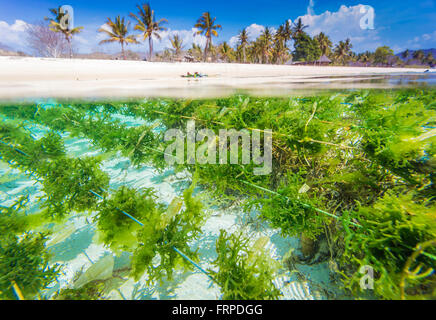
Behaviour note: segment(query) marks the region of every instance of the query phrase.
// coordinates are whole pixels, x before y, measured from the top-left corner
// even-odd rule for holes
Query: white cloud
[[[337,12],[326,11],[323,13],[318,15],[312,14],[307,14],[303,16],[297,17],[297,20],[301,17],[303,24],[310,26],[305,30],[312,36],[313,36],[323,32],[329,36],[335,44],[336,43],[347,38],[350,38],[354,47],[353,50],[360,52],[360,51],[373,50],[382,44],[378,35],[377,27],[373,30],[369,29],[365,30],[360,27],[360,21],[363,15],[360,9],[366,6],[360,4],[355,6],[348,6],[342,5]],[[313,11],[313,7],[311,7],[312,13]]]
[[[377,25],[375,30],[363,30],[360,26],[360,21],[363,15],[360,9],[366,5],[348,6],[342,5],[338,11],[333,12],[327,11],[318,15],[314,14],[314,1],[309,1],[308,14],[298,17],[293,21],[296,21],[301,17],[303,24],[310,26],[306,30],[312,37],[322,32],[328,35],[334,43],[350,38],[353,45],[353,50],[359,52],[369,50],[374,50],[379,46],[383,45],[378,34]],[[247,28],[250,36],[250,40],[253,40],[262,33],[265,27],[254,23]],[[238,39],[237,35],[231,38],[229,42],[232,46],[236,46]],[[276,30],[272,29],[275,34]],[[289,20],[290,24],[293,22]]]
[[[246,28],[248,39],[249,41],[253,41],[261,35],[264,31],[265,30],[265,26],[256,24],[257,23],[252,24]],[[235,47],[236,47],[239,40],[237,35],[232,37],[231,37],[229,41],[228,41],[230,46]],[[276,34],[276,29],[270,26],[270,30],[272,34]]]
[[[16,50],[26,51],[25,35],[26,27],[29,25],[25,21],[21,20],[15,20],[14,24],[9,24],[4,21],[0,21],[0,39],[1,43],[10,47]]]
[[[119,43],[110,43],[99,45],[99,42],[107,37],[105,34],[97,31],[100,27],[106,29],[109,27],[105,24],[97,27],[85,27],[83,33],[74,37],[78,51],[82,53],[89,53],[95,51],[100,51],[108,53],[115,53],[120,51],[120,47]],[[182,38],[184,50],[190,49],[193,43],[204,47],[206,40],[205,36],[196,34],[197,30],[195,27],[189,30],[176,30],[168,29],[165,31],[160,32],[161,41],[153,36],[153,45],[154,53],[171,47],[170,38],[177,34]],[[138,40],[141,44],[130,44],[126,46],[126,49],[144,53],[148,52],[148,40],[143,41],[142,37],[137,33],[131,33],[138,35]]]
[[[186,50],[192,47],[192,43],[201,46],[199,47],[204,47],[206,43],[206,37],[203,35],[197,34],[198,28],[193,28],[189,30],[175,30],[169,29],[160,33],[161,40],[155,40],[154,45],[155,49],[159,50],[163,50],[167,48],[171,48],[171,44],[170,39],[175,35],[179,35],[183,42],[183,48]]]

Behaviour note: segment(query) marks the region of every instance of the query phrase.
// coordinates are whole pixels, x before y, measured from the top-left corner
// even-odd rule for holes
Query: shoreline
[[[384,76],[423,75],[426,69],[406,68],[322,66],[309,66],[221,63],[179,63],[109,60],[40,58],[22,57],[0,57],[0,100],[34,99],[43,98],[82,98],[86,99],[158,97],[219,97],[242,91],[250,94],[263,95],[280,95],[289,94],[299,90],[362,88],[384,88],[379,85],[375,86],[370,83],[359,83],[359,81],[383,78]],[[209,77],[193,79],[189,78],[182,78],[187,72],[205,74]]]

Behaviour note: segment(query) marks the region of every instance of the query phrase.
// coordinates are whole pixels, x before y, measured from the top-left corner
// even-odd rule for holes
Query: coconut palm
[[[336,60],[342,62],[340,63],[345,64],[348,59],[349,59],[351,55],[351,51],[352,45],[350,41],[350,39],[346,39],[346,41],[340,41],[337,46],[336,46],[334,55]]]
[[[163,52],[156,54],[156,57],[158,61],[170,61],[173,55],[173,52],[169,49],[165,49]]]
[[[63,34],[68,44],[69,48],[69,55],[71,59],[73,57],[72,46],[72,39],[73,35],[80,33],[83,29],[83,27],[70,28],[70,24],[65,25],[64,21],[66,17],[61,7],[49,9],[49,10],[53,15],[55,17],[52,19],[46,17],[45,20],[49,20],[50,24],[49,26],[51,31],[55,32],[59,32]]]
[[[159,40],[161,39],[159,32],[167,30],[161,25],[169,21],[165,19],[161,19],[158,21],[155,20],[155,14],[151,7],[149,3],[146,3],[141,6],[137,4],[138,14],[130,13],[130,16],[136,20],[136,24],[133,30],[141,31],[143,42],[148,38],[149,48],[149,61],[151,61],[153,56],[153,37]]]
[[[364,65],[368,65],[367,64],[370,60],[369,56],[367,54],[363,53],[364,54],[360,54],[358,58],[358,62],[359,61],[366,64]]]
[[[177,34],[174,35],[174,36],[170,38],[170,40],[172,48],[173,53],[177,56],[180,55],[181,52],[183,48],[183,39]]]
[[[332,43],[329,37],[322,32],[320,32],[316,37],[315,35],[315,39],[318,43],[321,50],[322,55],[329,55],[331,51]]]
[[[259,38],[262,57],[262,62],[267,64],[271,55],[271,50],[273,42],[273,36],[269,27],[266,27],[262,33]]]
[[[202,59],[203,53],[203,51],[200,46],[194,43],[192,44],[192,48],[188,50],[188,52],[194,59],[198,61]]]
[[[309,27],[308,26],[303,24],[302,20],[300,17],[295,24],[294,22],[293,33],[293,38],[295,39],[299,35],[304,32],[305,29]]]
[[[234,50],[226,43],[228,42],[224,42],[219,46],[218,51],[222,58],[227,62],[229,62],[233,60],[234,54]]]
[[[272,49],[272,60],[274,63],[278,63],[283,64],[284,61],[288,54],[289,49],[286,47],[284,42],[276,39],[274,42],[274,45]]]
[[[406,49],[402,54],[403,59],[407,59],[409,57],[410,53],[409,49]]]
[[[365,51],[365,52],[358,54],[358,61],[364,63],[366,67],[367,66],[372,62],[373,62],[374,58],[374,53],[373,53],[369,51]]]
[[[287,45],[287,42],[292,39],[293,35],[293,32],[292,27],[289,21],[290,20],[286,20],[283,26],[283,34],[285,41],[285,45]]]
[[[262,61],[262,51],[263,53],[262,47],[261,40],[259,36],[255,41],[251,43],[251,44],[248,48],[249,55],[251,62],[256,63],[261,63]]]
[[[239,44],[242,50],[243,54],[243,62],[246,63],[246,48],[248,44],[248,34],[246,30],[247,29],[243,29],[238,36]]]
[[[430,52],[426,55],[425,59],[425,63],[429,65],[433,65],[434,64],[434,60],[435,60],[432,53]]]
[[[425,56],[424,52],[422,51],[424,50],[418,50],[413,53],[413,58],[417,60],[422,63],[423,61],[424,63]]]
[[[273,62],[278,63],[283,63],[283,59],[286,54],[287,54],[286,39],[287,36],[286,33],[285,25],[280,25],[275,34],[273,38],[274,38],[274,45],[271,53]]]
[[[285,42],[286,35],[285,34],[285,29],[283,25],[280,25],[275,34],[274,35],[274,41]]]
[[[97,31],[107,34],[109,38],[103,40],[98,44],[110,43],[115,42],[119,42],[121,46],[122,55],[124,60],[126,59],[125,55],[124,46],[130,44],[128,43],[134,44],[138,43],[134,35],[128,35],[129,32],[128,29],[130,22],[125,23],[125,17],[116,16],[114,23],[109,17],[106,23],[106,27],[99,28],[99,30]]]
[[[212,46],[212,35],[216,37],[218,37],[217,29],[222,29],[221,25],[215,25],[216,17],[212,18],[211,19],[210,12],[204,12],[201,17],[197,20],[197,23],[193,26],[198,29],[197,34],[204,34],[206,37],[206,44],[204,50],[204,60],[206,61],[207,55],[208,49],[209,51],[211,44]]]

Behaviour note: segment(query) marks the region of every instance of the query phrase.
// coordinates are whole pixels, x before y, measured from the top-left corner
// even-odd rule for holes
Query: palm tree
[[[293,37],[294,39],[299,35],[304,32],[305,29],[309,27],[308,26],[303,24],[301,19],[300,17],[297,21],[297,23],[294,23],[293,33]]]
[[[321,50],[322,55],[329,55],[331,51],[332,43],[329,37],[322,32],[320,32],[316,37],[315,35],[315,39],[318,43]]]
[[[242,49],[243,53],[243,62],[246,63],[246,47],[248,44],[248,34],[246,30],[247,29],[243,29],[240,33],[238,37],[239,43]]]
[[[200,46],[193,43],[192,46],[192,48],[188,50],[188,53],[194,58],[198,61],[202,59],[203,53],[203,51]]]
[[[148,37],[149,47],[149,61],[151,61],[153,56],[153,36],[159,40],[161,39],[159,32],[167,30],[163,27],[161,25],[169,21],[165,19],[161,19],[158,21],[155,20],[154,10],[151,9],[150,4],[146,3],[141,6],[137,4],[138,12],[138,16],[133,13],[130,13],[130,16],[136,20],[136,24],[134,30],[142,31],[142,37],[144,42]]]
[[[183,48],[183,39],[177,34],[175,34],[170,40],[172,46],[172,50],[173,52],[176,56],[180,55],[181,52]]]
[[[369,51],[365,51],[365,52],[359,54],[358,57],[358,61],[364,63],[366,67],[367,66],[372,62],[373,62],[374,58],[374,53],[373,53]]]
[[[424,50],[418,50],[413,53],[413,58],[421,62],[421,63],[424,62],[425,56],[424,52],[422,51]]]
[[[122,55],[124,60],[126,59],[125,55],[124,46],[130,43],[134,43],[134,44],[138,43],[134,35],[128,35],[128,29],[130,22],[125,23],[125,18],[120,18],[120,16],[117,16],[114,23],[109,17],[106,23],[110,30],[103,27],[97,31],[105,33],[110,37],[108,39],[102,40],[99,44],[118,42],[121,44]]]
[[[219,46],[218,50],[221,56],[225,61],[229,62],[233,59],[234,53],[233,49],[226,43],[228,42],[224,42]]]
[[[287,46],[287,42],[292,39],[293,35],[293,32],[292,27],[289,21],[290,20],[286,20],[283,26],[283,34],[285,41],[285,46]]]
[[[360,54],[358,58],[358,62],[359,61],[363,63],[365,63],[366,67],[367,65],[370,60],[369,56],[367,54],[363,53],[364,54]]]
[[[286,34],[285,36],[285,29],[283,25],[280,25],[275,34],[274,35],[274,41],[278,41],[283,42],[285,41]]]
[[[70,28],[68,23],[66,27],[63,21],[66,13],[64,12],[63,11],[61,7],[57,7],[59,8],[53,8],[48,10],[54,15],[54,19],[50,19],[46,17],[45,20],[50,20],[50,30],[54,32],[60,32],[64,35],[67,42],[69,46],[69,52],[70,60],[73,56],[72,47],[72,43],[71,43],[73,35],[80,33],[83,29],[83,27],[78,27],[71,29]]]
[[[287,57],[289,49],[284,45],[284,42],[277,39],[274,42],[274,46],[272,50],[272,54],[273,60],[274,63],[278,63],[283,64],[285,56],[286,57]]]
[[[286,36],[287,38],[285,25],[280,25],[276,32],[274,36],[274,45],[272,49],[272,58],[273,62],[278,63],[283,63],[283,59],[287,52],[288,51],[286,45]]]
[[[212,35],[216,37],[218,37],[217,29],[222,29],[222,25],[215,25],[216,17],[212,18],[211,19],[210,12],[206,12],[202,14],[202,15],[197,21],[197,22],[194,26],[194,27],[199,29],[196,34],[204,34],[206,37],[206,44],[204,50],[204,61],[206,61],[207,55],[208,49],[209,51],[211,44],[212,46]]]
[[[343,64],[345,64],[351,55],[351,51],[352,45],[350,41],[350,39],[346,39],[346,41],[340,41],[338,45],[336,46],[335,51],[335,58]]]
[[[407,59],[409,57],[410,53],[409,49],[407,49],[402,53],[402,57],[405,59]]]
[[[435,60],[432,53],[430,52],[426,55],[425,60],[425,62],[430,65],[434,64],[434,60]]]
[[[262,56],[262,62],[267,64],[271,55],[271,49],[273,41],[273,37],[271,31],[269,27],[266,27],[262,33],[259,38]]]
[[[256,63],[261,63],[262,61],[262,49],[261,40],[259,36],[254,42],[253,41],[249,47],[248,46],[249,55],[251,62]]]

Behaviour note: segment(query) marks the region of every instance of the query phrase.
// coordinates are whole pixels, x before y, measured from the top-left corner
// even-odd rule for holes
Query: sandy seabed
[[[159,96],[172,97],[212,97],[228,95],[242,90],[252,94],[263,95],[274,95],[289,94],[290,90],[297,90],[303,88],[369,88],[374,86],[370,83],[357,84],[356,80],[381,78],[388,75],[422,74],[426,69],[358,67],[338,67],[245,64],[213,63],[170,63],[135,61],[105,60],[63,59],[18,57],[0,57],[0,100],[6,100],[44,98],[117,98]],[[204,74],[208,76],[197,79],[182,78],[187,72]]]

